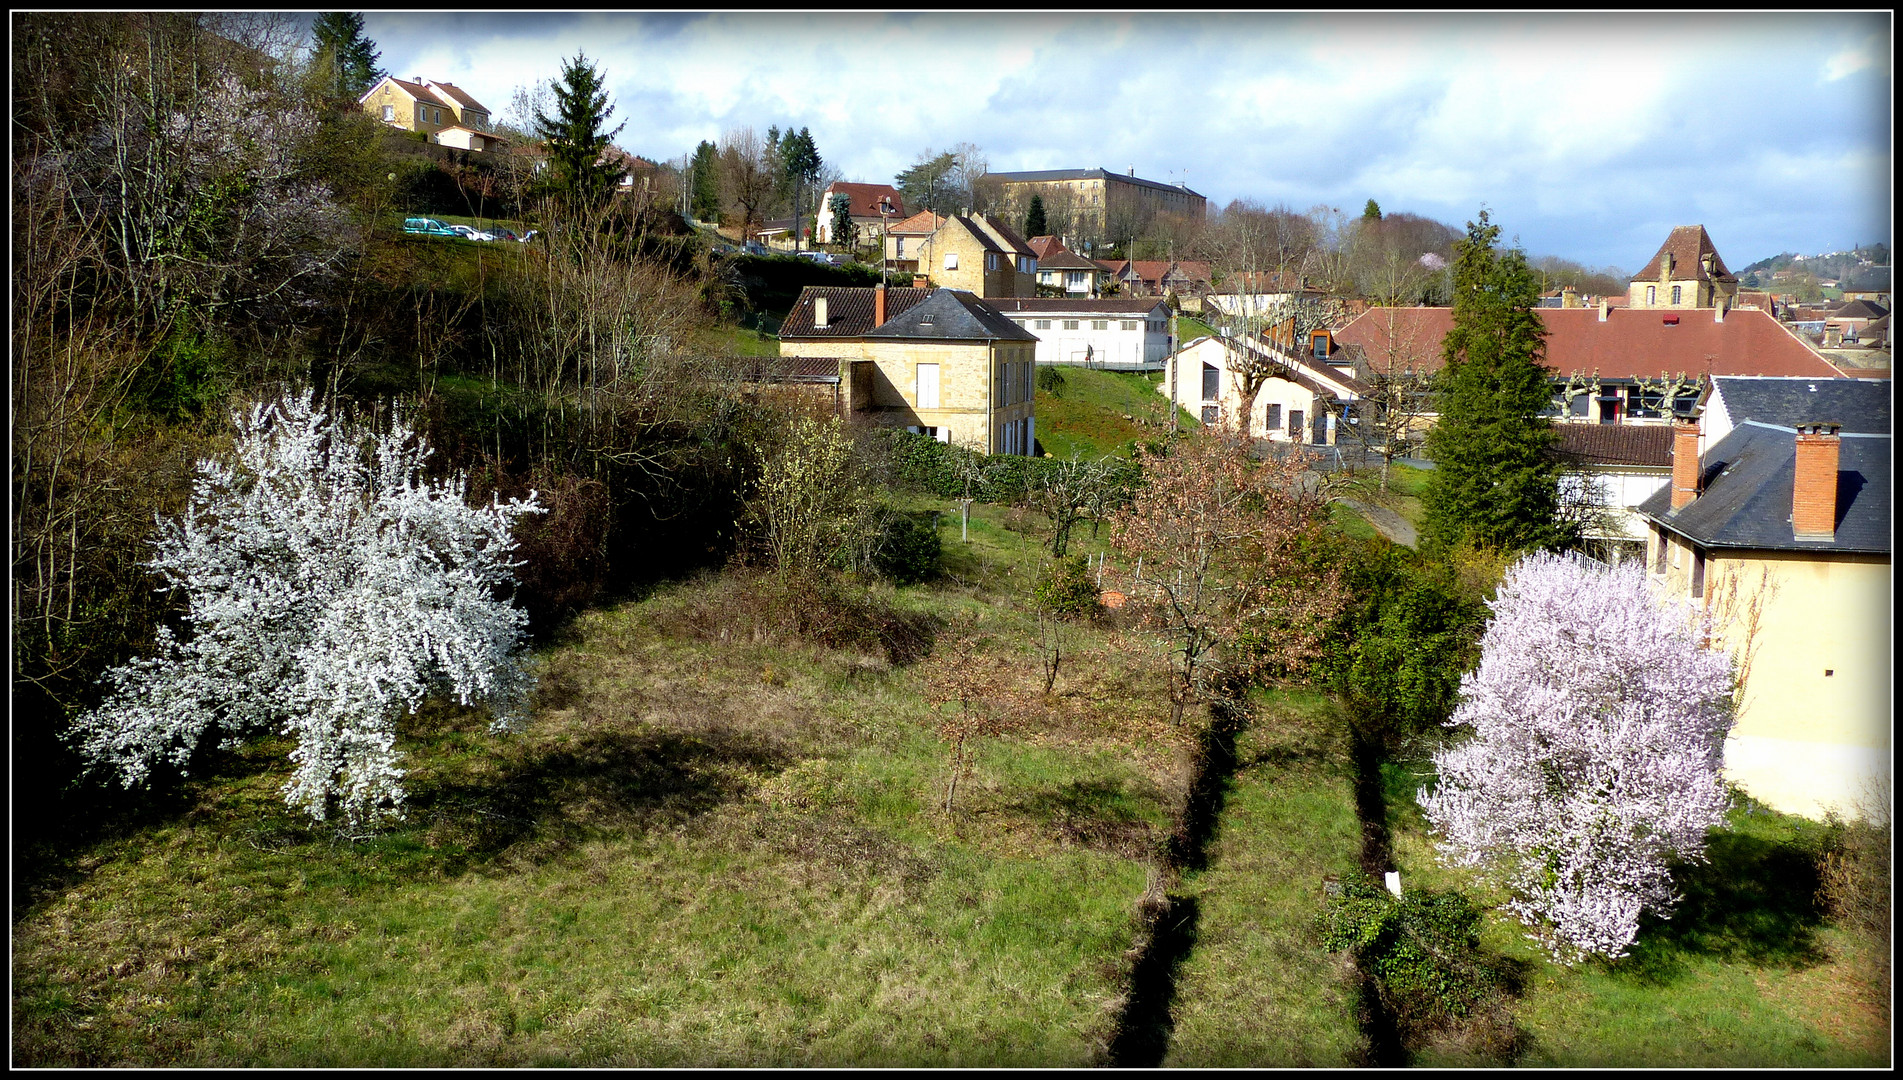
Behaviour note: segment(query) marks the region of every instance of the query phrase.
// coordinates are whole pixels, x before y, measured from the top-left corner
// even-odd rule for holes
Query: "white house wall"
[[[1074,318],[1064,315],[1041,316],[1033,312],[1013,313],[1012,319],[1038,337],[1036,359],[1039,364],[1084,365],[1088,354],[1090,364],[1117,367],[1158,367],[1170,353],[1171,340],[1168,330],[1156,331],[1148,329],[1151,324],[1160,322],[1166,328],[1171,324],[1167,316],[1156,318],[1154,312],[1133,318],[1113,317],[1106,319],[1108,329],[1092,329],[1093,318],[1086,316]],[[1066,321],[1076,321],[1079,327],[1074,330],[1064,328]],[[1138,328],[1134,330],[1121,329],[1126,322],[1134,322]]]

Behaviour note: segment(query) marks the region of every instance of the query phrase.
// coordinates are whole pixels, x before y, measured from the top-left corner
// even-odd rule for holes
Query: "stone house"
[[[1633,308],[1707,308],[1729,306],[1739,292],[1739,279],[1728,271],[1702,224],[1675,227],[1655,255],[1631,280],[1628,290],[1629,306]]]
[[[923,245],[948,219],[929,211],[922,211],[888,227],[884,238],[885,252],[885,268],[889,271],[904,274],[921,274],[920,253]]]
[[[984,214],[963,213],[950,217],[920,245],[919,271],[940,287],[968,291],[981,298],[1035,297],[1036,254],[1022,237],[1001,220]]]
[[[418,76],[409,81],[386,76],[359,98],[359,105],[382,122],[401,130],[425,133],[432,143],[483,153],[505,145],[508,141],[494,132],[489,109],[466,92],[452,84],[425,80]]]
[[[1855,816],[1873,792],[1887,808],[1892,743],[1891,658],[1891,457],[1887,386],[1851,381],[1869,401],[1824,401],[1793,379],[1780,386],[1756,388],[1768,415],[1810,417],[1791,425],[1736,414],[1745,397],[1734,394],[1732,428],[1700,456],[1698,417],[1675,422],[1671,484],[1638,506],[1648,528],[1647,567],[1657,593],[1712,621],[1714,643],[1730,651],[1742,674],[1739,720],[1724,747],[1727,777],[1774,809],[1818,818],[1831,810]]]
[[[780,329],[781,356],[829,360],[838,366],[840,393],[847,413],[882,425],[902,427],[981,452],[1032,455],[1036,446],[1034,406],[1036,337],[970,292],[945,288],[856,288],[805,287]]]

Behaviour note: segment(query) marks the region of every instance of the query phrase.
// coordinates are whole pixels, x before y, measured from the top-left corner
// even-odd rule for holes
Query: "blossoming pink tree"
[[[319,822],[336,815],[354,826],[401,814],[403,772],[395,745],[395,721],[434,692],[490,707],[501,730],[523,717],[533,681],[518,652],[527,616],[501,593],[513,580],[513,521],[539,509],[534,498],[469,507],[461,475],[431,482],[421,475],[430,449],[399,413],[381,435],[347,419],[334,420],[307,398],[238,411],[235,462],[202,461],[185,519],[162,526],[152,566],[168,586],[185,592],[190,636],[181,644],[167,626],[158,628],[158,653],[107,672],[110,693],[100,706],[76,719],[72,738],[85,755],[132,787],[165,762],[181,769],[213,731],[227,744],[273,730],[297,739],[285,800]]]
[[[1514,894],[1508,907],[1559,961],[1570,964],[1592,954],[1617,959],[1635,938],[1642,911],[1666,916],[1677,900],[1669,877],[1672,863],[1703,861],[1707,830],[1722,825],[1729,798],[1722,782],[1722,743],[1733,721],[1730,657],[1703,647],[1698,624],[1651,597],[1637,562],[1610,567],[1577,557],[1538,553],[1511,567],[1495,598],[1478,668],[1462,680],[1462,701],[1447,726],[1472,730],[1472,738],[1436,755],[1438,786],[1419,800],[1441,838],[1442,862],[1478,868]]]

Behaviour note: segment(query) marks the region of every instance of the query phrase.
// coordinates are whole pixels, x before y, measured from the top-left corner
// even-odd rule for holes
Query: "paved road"
[[[1418,539],[1417,531],[1411,523],[1393,510],[1351,499],[1342,499],[1341,502],[1365,517],[1375,529],[1393,542],[1411,547],[1416,546]]]

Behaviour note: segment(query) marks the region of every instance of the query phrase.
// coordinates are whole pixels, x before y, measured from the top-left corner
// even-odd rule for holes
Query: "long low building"
[[[1160,370],[1173,348],[1171,310],[1160,298],[1118,299],[1020,298],[992,298],[989,302],[1038,339],[1036,358],[1038,364],[1063,364],[1123,370]]]

